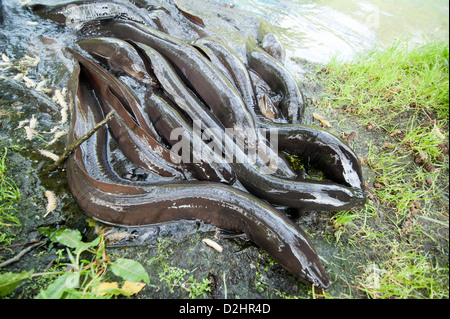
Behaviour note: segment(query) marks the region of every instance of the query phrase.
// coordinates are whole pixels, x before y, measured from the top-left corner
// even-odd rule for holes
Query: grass
[[[449,51],[447,42],[435,42],[410,48],[405,42],[398,41],[385,50],[375,49],[360,55],[350,63],[341,63],[335,58],[329,63],[327,68],[330,78],[330,89],[336,93],[337,103],[348,109],[355,109],[357,114],[363,116],[368,120],[376,120],[376,125],[390,127],[394,119],[406,115],[410,116],[415,114],[437,120],[442,125],[448,124],[448,106],[449,102],[448,89],[449,84],[448,71]]]
[[[398,41],[385,50],[375,49],[360,55],[353,62],[345,63],[334,59],[318,72],[328,90],[317,106],[329,116],[337,115],[341,122],[352,122],[362,145],[358,145],[358,154],[363,160],[363,168],[367,173],[367,188],[369,199],[364,208],[336,213],[330,220],[336,243],[352,250],[355,256],[366,256],[357,262],[360,273],[349,285],[352,293],[342,295],[353,298],[356,290],[370,298],[449,298],[448,259],[448,229],[449,225],[448,180],[449,53],[448,42],[436,42],[410,47],[404,42]],[[337,297],[331,293],[326,297]]]
[[[14,213],[15,211],[14,204],[20,200],[21,193],[11,177],[7,176],[7,155],[8,151],[6,147],[4,150],[0,152],[0,230],[6,227],[17,226],[21,225]],[[5,236],[1,235],[0,239]]]

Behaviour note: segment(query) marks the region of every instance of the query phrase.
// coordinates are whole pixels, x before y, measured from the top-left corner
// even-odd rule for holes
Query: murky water
[[[262,17],[278,27],[282,41],[286,48],[288,56],[303,58],[316,62],[327,62],[331,57],[338,55],[344,59],[350,59],[357,53],[377,45],[382,47],[388,45],[396,38],[409,39],[413,42],[437,38],[448,38],[449,19],[448,15],[449,5],[448,1],[442,0],[425,1],[421,0],[398,0],[394,1],[384,0],[314,0],[231,0],[223,2],[233,3],[237,7]]]

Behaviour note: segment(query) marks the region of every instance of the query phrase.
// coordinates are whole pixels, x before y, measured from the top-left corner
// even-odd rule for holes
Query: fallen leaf
[[[123,294],[127,296],[130,296],[139,292],[144,288],[146,284],[144,283],[139,282],[135,282],[125,281],[121,289],[124,293]]]
[[[45,156],[55,161],[56,162],[59,158],[59,156],[51,152],[44,150],[39,150],[40,153]]]
[[[27,138],[27,140],[31,140],[32,139],[34,135],[38,135],[38,132],[34,129],[33,129],[29,126],[25,126],[24,128],[26,132]]]
[[[331,125],[329,121],[324,118],[324,117],[317,113],[313,113],[313,118],[321,122],[324,126],[329,127],[331,127]]]
[[[445,140],[445,136],[441,131],[439,128],[439,127],[436,126],[436,123],[433,128],[432,132],[434,132],[439,139],[444,140]]]
[[[94,289],[94,292],[99,295],[102,296],[109,294],[107,293],[120,294],[120,290],[117,282],[101,282],[103,283],[99,283]]]
[[[202,241],[207,245],[219,252],[222,252],[223,250],[222,246],[219,245],[219,244],[212,240],[207,238],[202,239]]]
[[[65,87],[62,91],[60,90],[56,90],[54,95],[52,99],[61,106],[61,112],[60,110],[61,115],[61,119],[59,123],[62,124],[64,124],[68,119],[68,109],[69,109],[65,99],[66,92],[66,88]]]
[[[23,77],[24,83],[25,81],[25,86],[28,88],[32,88],[36,86],[36,85],[35,81],[31,79],[24,75]]]
[[[55,210],[57,206],[57,202],[55,194],[51,191],[45,191],[45,195],[47,198],[47,202],[46,213],[44,216],[44,218],[51,212]]]
[[[60,132],[55,133],[54,138],[46,145],[51,145],[53,144],[68,133],[67,129],[62,131],[58,131]]]
[[[29,122],[29,126],[33,131],[36,128],[37,124],[37,120],[34,115],[33,113],[32,117]]]
[[[10,62],[10,58],[3,53],[2,54],[2,60],[7,63]]]
[[[19,126],[16,128],[20,128],[24,127],[24,125],[29,123],[29,120],[27,119],[25,120],[23,120],[19,122]]]
[[[398,129],[395,130],[388,135],[392,137],[396,135],[401,135],[403,133],[402,130]]]
[[[130,296],[139,292],[145,287],[145,283],[126,281],[120,289],[117,282],[103,282],[99,284],[94,288],[94,292],[99,295],[102,296],[109,294],[118,295]]]

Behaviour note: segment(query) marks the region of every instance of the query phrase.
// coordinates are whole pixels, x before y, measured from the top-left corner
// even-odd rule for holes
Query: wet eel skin
[[[104,69],[70,48],[68,49],[83,66],[90,71],[91,84],[96,87],[96,91],[100,98],[103,111],[106,114],[113,110],[117,112],[116,116],[111,120],[109,126],[119,145],[126,156],[133,162],[150,171],[157,173],[162,176],[166,176],[181,179],[185,179],[182,168],[178,165],[182,162],[178,155],[168,150],[156,140],[156,137],[151,135],[140,126],[132,115],[140,114],[138,104],[130,92],[116,79]],[[124,106],[124,103],[129,105],[128,111]]]
[[[124,0],[96,1],[73,1],[57,6],[31,6],[37,14],[78,30],[78,36],[89,38],[78,41],[78,46],[94,58],[107,65],[108,70],[74,50],[69,49],[81,66],[72,106],[68,143],[82,136],[110,111],[115,109],[116,115],[108,124],[109,130],[102,128],[71,155],[66,164],[69,186],[77,203],[91,217],[113,225],[140,226],[177,220],[201,220],[238,233],[243,233],[258,246],[266,251],[281,265],[304,283],[324,289],[329,289],[330,281],[307,235],[284,214],[270,204],[292,207],[302,210],[343,210],[365,203],[361,170],[356,154],[338,138],[322,130],[300,124],[305,106],[304,98],[291,74],[285,69],[276,50],[271,55],[270,40],[264,51],[249,40],[242,62],[232,51],[217,39],[222,38],[208,29],[202,19],[171,5],[169,9],[157,2],[145,11]],[[255,134],[257,143],[269,143],[259,132],[260,128],[277,131],[279,149],[302,157],[306,162],[315,163],[323,169],[332,182],[301,180],[278,154],[274,154],[280,167],[274,174],[268,174],[259,157],[247,157],[238,138],[236,142],[236,157],[245,158],[245,162],[183,163],[182,155],[169,150],[167,143],[173,147],[177,140],[171,140],[170,133],[174,128],[184,127],[184,133],[202,143],[191,126],[194,120],[202,121],[203,130],[213,128],[222,134],[225,127],[235,129],[239,138],[248,142],[248,134]],[[120,177],[112,168],[108,158],[108,142],[115,139],[119,148],[132,163],[148,171],[147,181],[133,181]],[[261,80],[264,86],[282,97],[276,107],[267,95],[267,101],[256,99],[254,86],[249,71]],[[139,96],[112,74],[119,69],[143,84]],[[71,4],[81,13],[80,21],[67,25],[71,13]],[[273,108],[272,118],[264,117],[260,110],[268,106]],[[179,22],[180,28],[170,27]],[[194,156],[192,147],[188,155]]]
[[[68,183],[74,197],[79,206],[92,217],[106,223],[117,225],[139,226],[166,222],[176,220],[201,220],[238,233],[245,233],[251,241],[271,255],[276,261],[300,280],[309,285],[313,284],[318,288],[329,289],[330,281],[307,235],[295,224],[282,213],[250,194],[222,184],[213,182],[189,181],[150,184],[143,186],[121,184],[120,179],[104,181],[92,177],[95,173],[88,173],[86,166],[86,151],[92,156],[103,156],[97,152],[98,148],[90,149],[85,147],[77,149],[69,158],[66,163]],[[72,113],[69,140],[73,140],[85,134],[101,116],[99,109],[92,105],[83,97],[88,94],[86,86],[80,85]],[[106,129],[100,134],[96,134],[96,146],[103,146],[106,142]],[[108,174],[103,171],[97,175],[113,177],[114,173]],[[77,125],[82,118],[84,125]]]
[[[243,162],[233,162],[232,164],[241,183],[251,192],[261,198],[265,199],[274,204],[285,205],[298,208],[302,210],[338,210],[347,209],[361,204],[365,201],[365,197],[361,189],[355,185],[346,186],[336,183],[313,181],[304,181],[293,179],[278,177],[273,174],[267,174],[250,159]],[[187,113],[193,117],[211,125],[215,123],[213,120],[207,120],[209,117],[208,111],[202,109],[201,105],[196,105],[193,97],[189,98],[189,93],[186,88],[183,91],[183,84],[181,80],[177,78],[176,74],[168,70],[169,66],[155,50],[149,47],[141,45],[145,50],[147,56],[151,61],[153,69],[163,88],[167,90],[172,98],[179,105],[183,105]],[[246,158],[246,156],[239,148],[235,148],[235,154],[237,158]],[[337,159],[335,163],[323,162],[329,166],[336,166]],[[318,133],[323,133],[320,131],[314,131]],[[188,98],[191,102],[187,101]]]

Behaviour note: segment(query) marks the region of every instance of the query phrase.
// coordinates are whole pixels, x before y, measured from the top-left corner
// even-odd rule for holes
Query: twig
[[[21,251],[15,256],[13,258],[9,259],[4,262],[0,264],[0,268],[2,268],[8,266],[8,265],[18,261],[21,258],[27,253],[29,252],[36,247],[46,242],[48,240],[43,240],[45,241],[40,241],[26,248]]]
[[[83,136],[68,146],[66,148],[64,152],[51,166],[47,167],[44,171],[44,173],[47,173],[52,171],[65,162],[72,152],[76,150],[83,142],[87,140],[97,131],[104,125],[110,121],[113,116],[114,116],[115,112],[113,109],[111,112],[107,114],[105,118],[100,122],[98,123],[90,130]]]
[[[3,247],[0,247],[0,251],[2,250],[9,249],[13,247],[14,247],[30,244],[40,243],[43,241],[32,241],[30,242],[20,243],[7,246]]]

